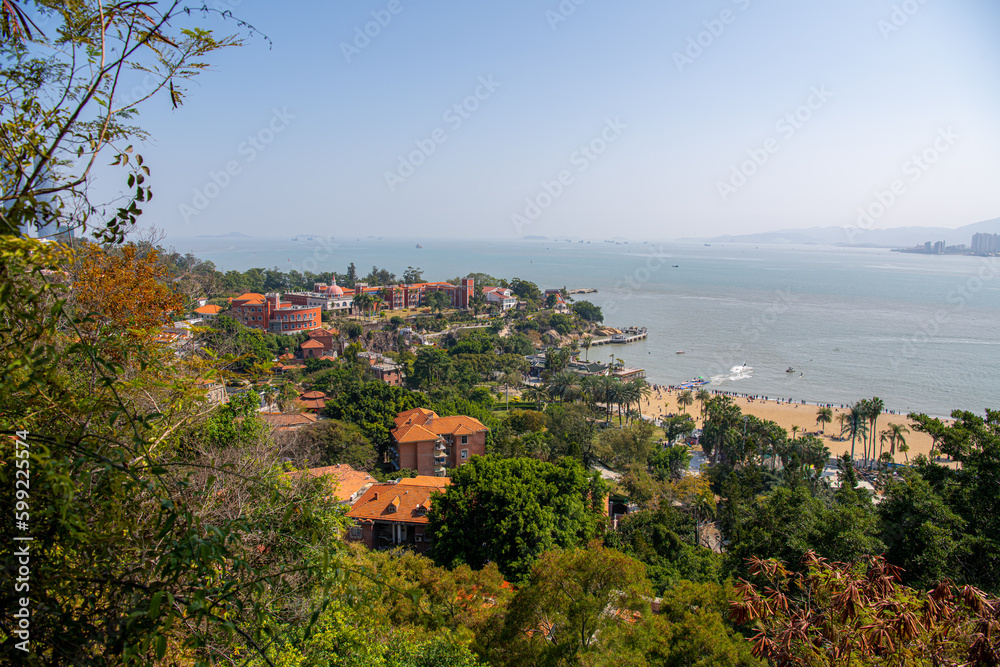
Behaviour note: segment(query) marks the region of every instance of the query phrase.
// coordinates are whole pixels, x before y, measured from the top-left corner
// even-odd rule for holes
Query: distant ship
[[[794,372],[794,368],[790,367],[788,367],[785,372],[788,373],[792,373]]]
[[[417,243],[416,246],[417,249],[421,249],[424,247],[419,243]]]

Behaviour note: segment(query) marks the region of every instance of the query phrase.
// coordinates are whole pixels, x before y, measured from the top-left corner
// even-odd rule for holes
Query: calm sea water
[[[352,260],[363,275],[375,264],[401,275],[408,265],[422,268],[426,280],[444,280],[475,271],[536,282],[540,287],[597,288],[599,293],[583,296],[603,308],[608,325],[645,325],[651,333],[646,341],[626,346],[591,348],[589,357],[606,361],[613,352],[631,365],[645,368],[651,383],[676,384],[702,375],[717,389],[839,405],[875,395],[881,397],[889,409],[945,416],[957,408],[975,411],[1000,407],[1000,259],[902,254],[885,250],[795,246],[575,243],[548,241],[436,241],[432,239],[412,240],[340,239],[320,241],[277,239],[171,239],[176,249],[214,262],[221,271],[254,267],[343,272]]]

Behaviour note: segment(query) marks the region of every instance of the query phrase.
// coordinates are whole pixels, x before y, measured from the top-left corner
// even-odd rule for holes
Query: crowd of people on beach
[[[710,393],[714,395],[723,395],[735,398],[742,398],[752,403],[757,401],[764,402],[773,401],[779,405],[790,405],[796,408],[800,405],[814,405],[818,407],[828,407],[834,409],[838,408],[837,404],[827,403],[819,403],[811,404],[804,399],[799,400],[788,398],[773,398],[769,396],[712,389]],[[656,394],[656,399],[663,399],[663,392],[671,394],[680,388],[675,385],[666,385],[652,384],[651,387]],[[895,410],[885,410],[885,414],[897,415],[905,413]],[[850,409],[848,404],[840,404],[838,409]]]

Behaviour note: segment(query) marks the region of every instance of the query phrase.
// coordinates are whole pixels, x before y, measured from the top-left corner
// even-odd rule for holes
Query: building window
[[[284,330],[287,330],[288,329],[288,325],[286,324],[284,324],[283,327]]]
[[[349,535],[350,539],[362,539],[362,526],[350,526]]]
[[[462,437],[461,435],[461,444],[466,445],[464,444],[468,444],[468,437],[467,435],[463,435]]]
[[[462,460],[466,460],[468,459],[469,451],[468,449],[462,449],[461,452],[461,458]]]

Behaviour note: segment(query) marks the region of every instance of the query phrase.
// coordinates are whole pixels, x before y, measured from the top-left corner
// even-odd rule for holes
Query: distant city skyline
[[[390,0],[360,3],[297,3],[280,7],[216,0],[265,35],[215,57],[177,111],[163,97],[145,105],[138,122],[153,138],[137,148],[151,165],[154,194],[141,221],[177,237],[238,231],[257,236],[306,233],[346,236],[517,238],[526,235],[589,238],[678,238],[830,226],[881,228],[909,226],[957,227],[1000,216],[1000,90],[1000,6],[986,0],[802,3],[726,0],[692,6],[646,1],[624,5],[581,0],[492,4]],[[110,200],[119,189],[118,172],[98,173],[93,191]],[[237,26],[210,15],[201,23],[223,35]]]

